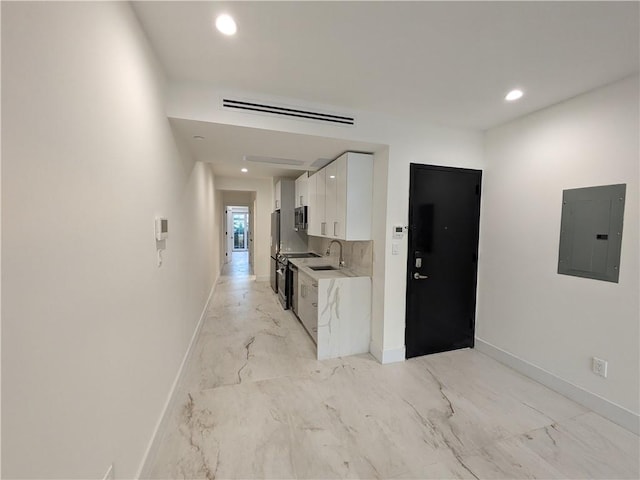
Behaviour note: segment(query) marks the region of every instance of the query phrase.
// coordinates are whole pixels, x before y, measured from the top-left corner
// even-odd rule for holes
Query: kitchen
[[[373,155],[363,153],[347,152],[310,175],[307,171],[295,180],[281,179],[275,184],[274,210],[271,216],[271,255],[270,284],[284,309],[291,309],[317,346],[317,359],[323,359],[368,352],[370,343],[372,254],[371,229],[373,182]]]

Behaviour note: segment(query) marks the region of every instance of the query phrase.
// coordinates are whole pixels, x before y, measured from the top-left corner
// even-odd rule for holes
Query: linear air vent
[[[298,160],[270,157],[263,156],[247,155],[243,156],[243,160],[256,163],[277,164],[282,165],[301,166],[305,164],[305,162]]]
[[[300,109],[254,102],[243,101],[223,98],[223,108],[229,108],[255,112],[266,113],[274,115],[312,120],[335,124],[348,125],[355,125],[355,118],[347,116],[326,113]]]

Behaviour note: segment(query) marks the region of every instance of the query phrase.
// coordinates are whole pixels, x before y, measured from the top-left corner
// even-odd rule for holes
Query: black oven
[[[289,296],[289,301],[291,309],[294,313],[294,314],[298,315],[298,298],[297,294],[298,274],[298,267],[290,263],[288,264],[289,270],[289,279],[290,283]]]
[[[276,263],[277,291],[278,298],[285,311],[294,305],[297,311],[297,298],[293,298],[297,295],[296,290],[297,277],[294,281],[294,272],[295,266],[289,263],[289,258],[306,258],[321,257],[317,254],[312,252],[305,252],[301,253],[288,253],[278,254]]]
[[[295,208],[294,215],[295,215],[294,226],[296,231],[307,231],[307,206],[302,206],[304,207],[299,207]]]
[[[290,282],[288,272],[287,262],[286,258],[279,257],[277,263],[276,269],[277,283],[277,290],[278,298],[280,302],[285,310],[290,307],[289,302],[289,296]]]

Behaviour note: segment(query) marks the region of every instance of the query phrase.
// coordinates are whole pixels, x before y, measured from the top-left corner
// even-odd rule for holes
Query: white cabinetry
[[[297,287],[298,297],[298,315],[305,328],[317,344],[318,318],[318,282],[306,274],[299,271],[298,276],[298,283]]]
[[[315,180],[315,185],[309,187],[314,193],[310,198],[309,228],[308,234],[351,241],[360,241],[371,240],[371,228],[373,189],[373,155],[347,152],[312,176]]]
[[[280,210],[282,206],[282,181],[278,181],[275,186],[275,193],[274,210]]]
[[[325,189],[326,193],[325,202],[325,230],[321,233],[325,236],[333,238],[337,238],[336,221],[336,216],[337,184],[337,163],[338,159],[325,167],[326,183]]]
[[[309,206],[308,188],[308,173],[304,173],[303,175],[296,179],[295,184],[295,207]]]
[[[298,268],[297,295],[297,315],[317,346],[317,356],[319,360],[369,352],[371,332],[371,279],[367,277],[348,276],[340,272],[313,272],[304,266],[318,264],[319,259],[291,259]]]
[[[324,169],[311,176],[308,180],[308,194],[309,198],[308,215],[308,235],[317,236],[324,236],[326,231],[325,210],[325,200],[326,196],[325,185],[325,172]]]
[[[308,192],[309,202],[307,214],[307,220],[308,224],[307,231],[308,235],[316,236],[320,236],[320,227],[319,216],[317,212],[318,207],[317,196],[317,183],[318,175],[317,173],[308,177]]]

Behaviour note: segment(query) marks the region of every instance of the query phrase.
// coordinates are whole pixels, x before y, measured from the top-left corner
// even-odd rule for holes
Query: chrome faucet
[[[345,264],[343,256],[343,247],[342,243],[338,240],[332,240],[329,244],[325,254],[327,256],[331,255],[330,254],[331,246],[335,243],[336,243],[340,246],[339,257],[339,267],[341,268],[345,266]]]

